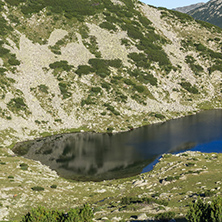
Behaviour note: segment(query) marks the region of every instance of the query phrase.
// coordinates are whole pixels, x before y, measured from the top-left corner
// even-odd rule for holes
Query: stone
[[[110,220],[113,221],[119,221],[123,219],[120,217],[114,217]]]
[[[138,215],[137,219],[140,220],[146,220],[147,219],[147,215],[144,213],[142,213]]]

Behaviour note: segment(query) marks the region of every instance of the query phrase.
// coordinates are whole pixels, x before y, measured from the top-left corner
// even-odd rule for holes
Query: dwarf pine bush
[[[202,200],[203,199],[198,199],[194,204],[190,205],[186,218],[189,222],[221,222],[222,220],[222,199],[221,197],[217,197],[211,202],[207,203]]]
[[[92,222],[93,217],[93,212],[90,206],[85,204],[83,208],[79,208],[71,209],[69,212],[65,213],[63,211],[57,210],[48,209],[44,207],[41,206],[35,209],[33,209],[24,216],[20,222],[72,222]]]

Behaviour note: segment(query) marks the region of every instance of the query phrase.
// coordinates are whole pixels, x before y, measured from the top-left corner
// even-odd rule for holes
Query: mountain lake
[[[126,132],[118,133],[75,133],[57,135],[19,143],[14,146],[13,151],[18,154],[22,150],[26,150],[24,157],[31,159],[37,160],[55,170],[63,178],[84,181],[92,180],[97,181],[121,178],[128,177],[149,171],[158,160],[163,153],[173,153],[182,152],[188,150],[206,152],[222,152],[222,110],[208,110],[193,115],[156,124],[149,125]]]

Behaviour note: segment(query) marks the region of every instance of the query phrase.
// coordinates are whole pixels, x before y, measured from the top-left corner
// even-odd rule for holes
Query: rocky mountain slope
[[[188,12],[197,8],[204,5],[206,3],[201,2],[200,3],[194,4],[187,6],[182,7],[178,7],[172,10],[180,11],[178,12],[184,13],[188,13]]]
[[[202,109],[221,108],[221,87],[222,61],[221,48],[222,42],[221,29],[203,22],[195,21],[192,17],[178,12],[146,5],[140,2],[128,0],[79,0],[37,1],[25,0],[1,0],[0,43],[0,145],[5,146],[19,141],[52,134],[75,131],[121,131],[194,113]]]
[[[208,2],[200,7],[190,11],[187,13],[196,19],[202,20],[213,24],[218,26],[222,28],[222,1],[220,0],[212,0]]]

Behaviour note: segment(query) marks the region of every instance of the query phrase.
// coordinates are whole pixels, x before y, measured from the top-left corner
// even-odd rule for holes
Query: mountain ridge
[[[188,12],[197,8],[204,5],[205,3],[204,2],[200,2],[200,3],[188,5],[188,6],[179,7],[172,9],[183,13],[188,13]]]
[[[196,9],[190,11],[187,13],[196,19],[205,21],[211,23],[220,27],[221,29],[222,27],[222,1],[220,0],[213,0],[209,1],[205,4]]]

